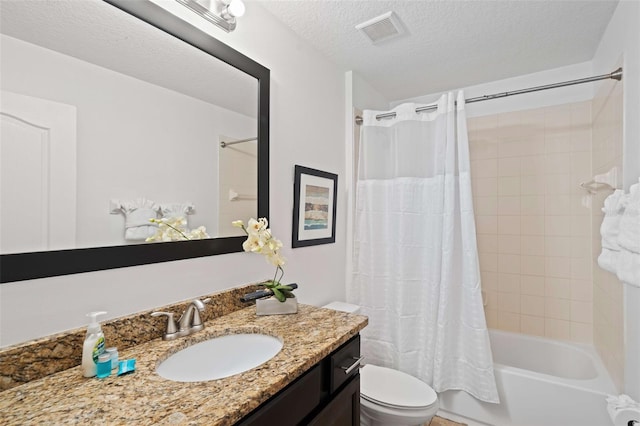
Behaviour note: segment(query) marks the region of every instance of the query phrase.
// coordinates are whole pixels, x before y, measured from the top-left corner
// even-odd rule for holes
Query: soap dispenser
[[[96,376],[96,365],[99,357],[105,350],[105,339],[99,323],[97,321],[97,316],[107,314],[103,311],[98,312],[92,312],[86,315],[92,319],[87,329],[86,337],[83,344],[82,363],[83,377],[92,377]]]

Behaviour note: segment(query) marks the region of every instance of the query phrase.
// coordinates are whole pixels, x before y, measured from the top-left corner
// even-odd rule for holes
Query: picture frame
[[[292,248],[304,247],[323,244],[335,243],[337,200],[337,191],[338,175],[298,165],[295,165],[293,222]]]

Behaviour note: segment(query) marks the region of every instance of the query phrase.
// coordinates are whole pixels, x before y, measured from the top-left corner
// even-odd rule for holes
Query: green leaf
[[[284,302],[286,299],[286,297],[284,293],[278,289],[276,288],[272,288],[273,293],[277,300],[281,301],[279,302]]]
[[[290,291],[282,290],[284,291],[282,291],[286,298],[293,298],[295,297],[293,293]]]
[[[284,285],[280,284],[275,287],[275,288],[285,291],[289,291],[289,292],[293,290],[293,288],[288,285]]]

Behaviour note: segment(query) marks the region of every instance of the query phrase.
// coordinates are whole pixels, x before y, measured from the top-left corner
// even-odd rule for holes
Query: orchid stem
[[[189,239],[183,232],[171,225],[165,222],[164,224],[169,227],[173,229],[182,235],[185,239],[185,240],[189,240]]]

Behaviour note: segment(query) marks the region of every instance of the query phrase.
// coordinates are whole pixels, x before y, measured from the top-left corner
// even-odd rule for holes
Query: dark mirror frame
[[[201,257],[238,252],[242,251],[242,243],[247,237],[240,236],[199,240],[62,250],[0,255],[0,283],[4,283],[72,274]],[[269,209],[269,122],[270,70],[151,2],[126,0],[103,0],[106,2],[140,19],[143,25],[151,25],[258,79],[258,186],[257,217],[268,217]]]

